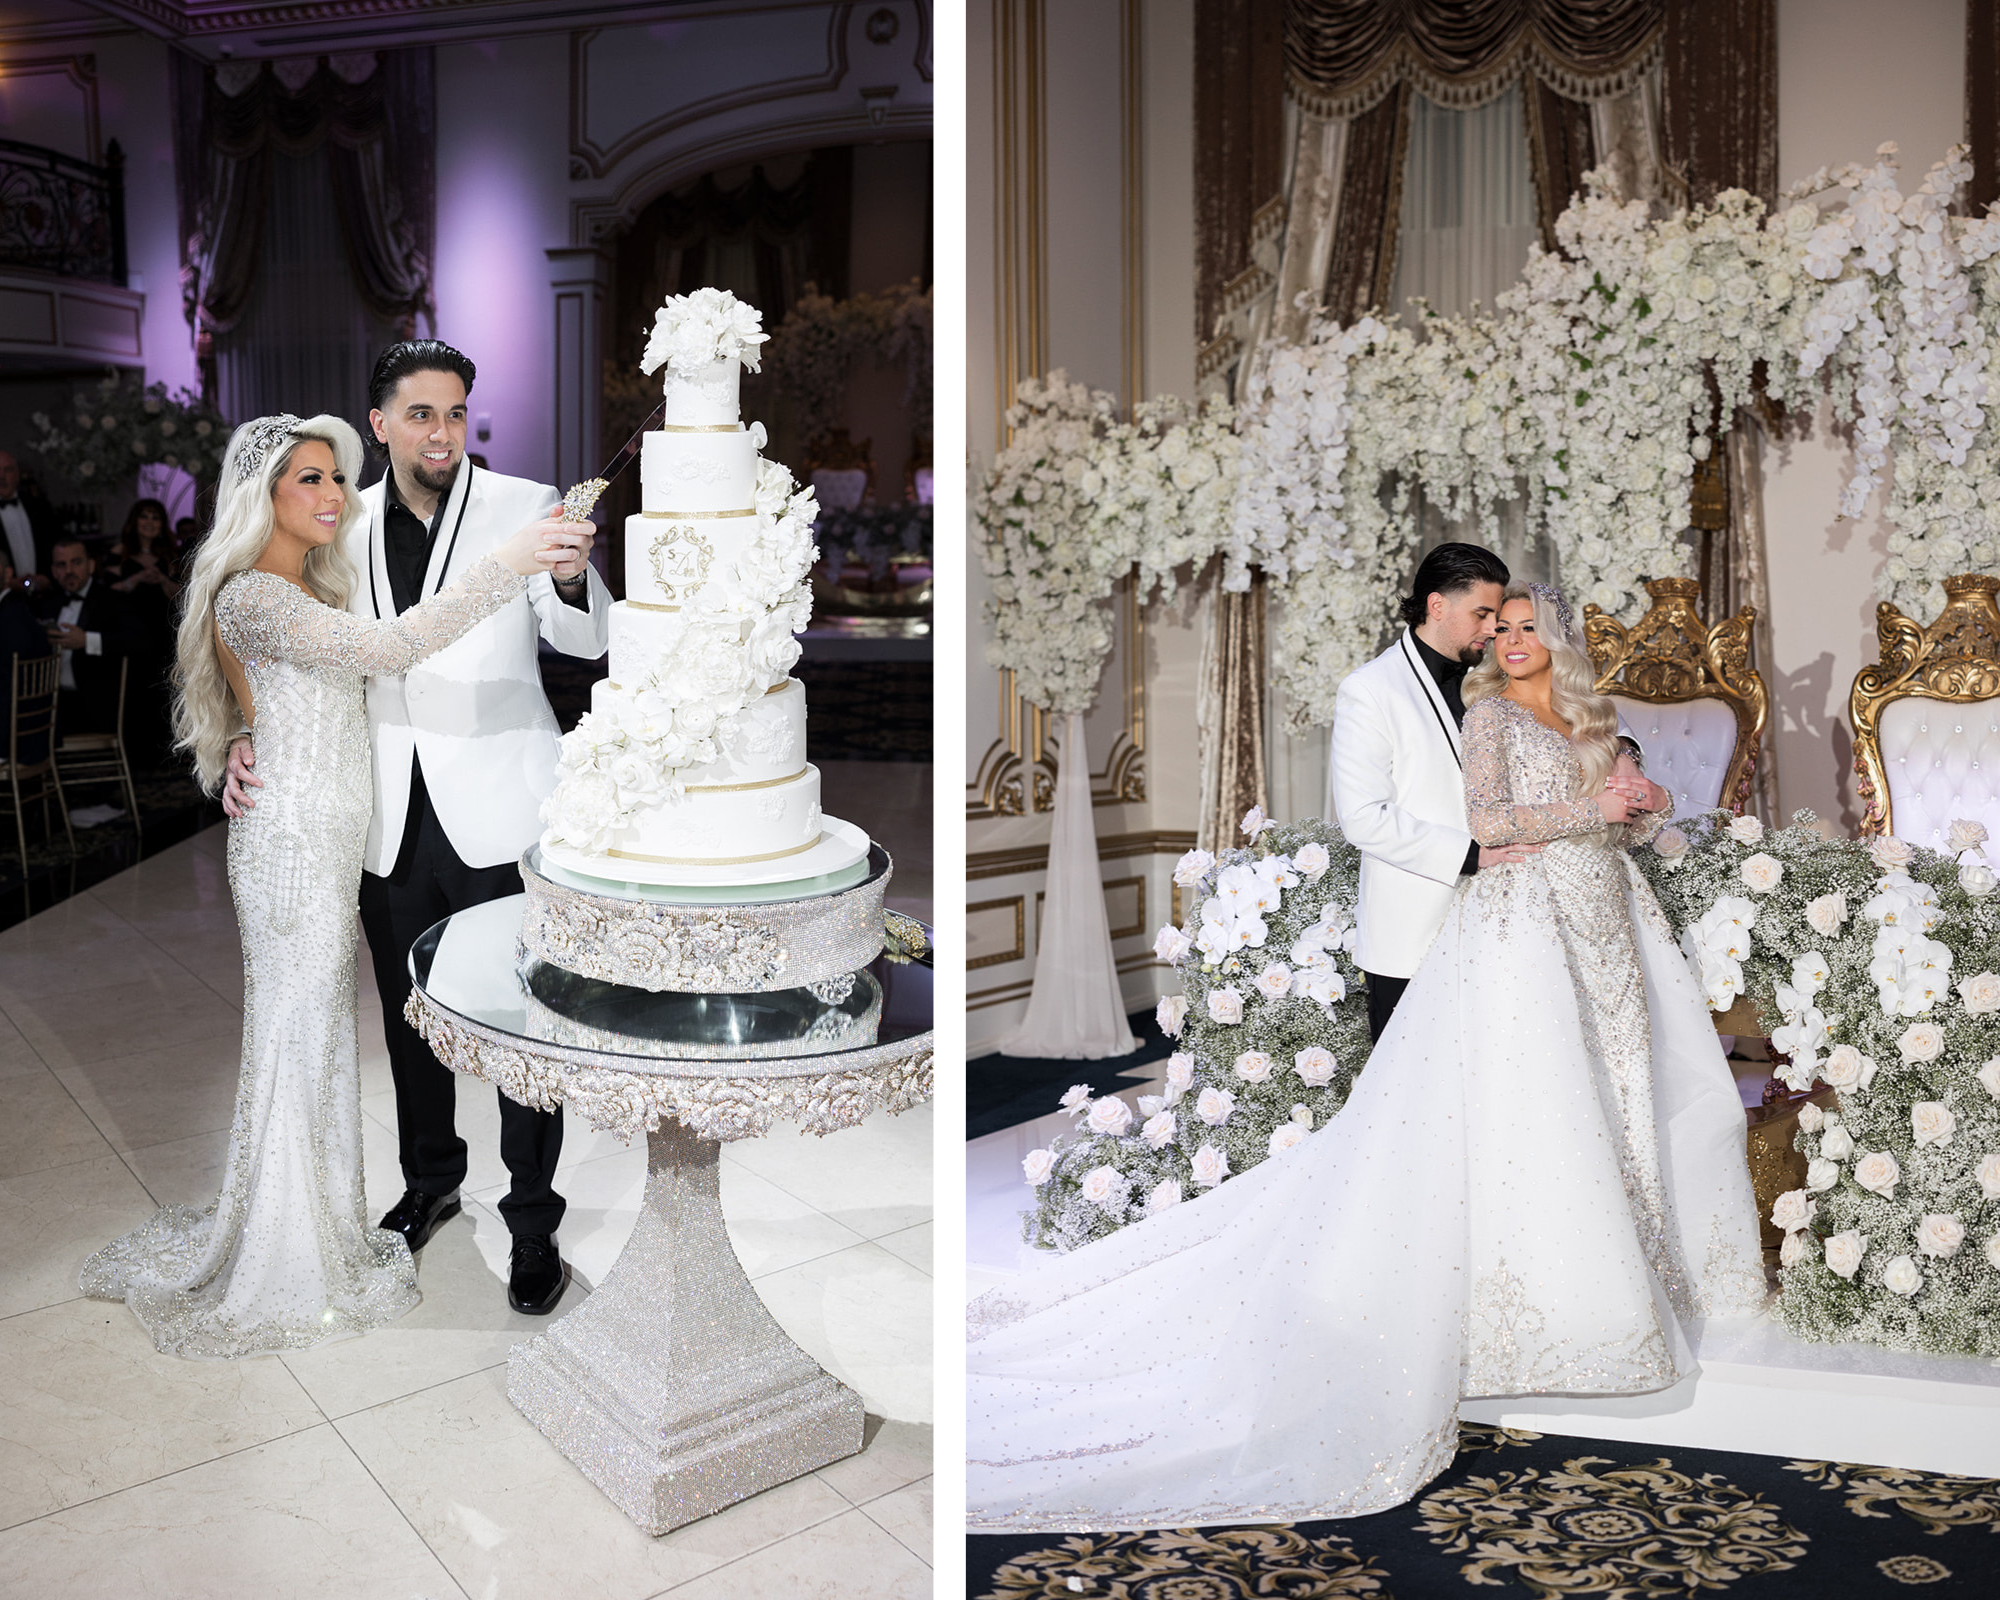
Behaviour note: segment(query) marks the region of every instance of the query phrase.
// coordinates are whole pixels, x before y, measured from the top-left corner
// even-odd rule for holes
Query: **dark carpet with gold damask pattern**
[[[1734,1600],[1841,1600],[1903,1594],[2000,1596],[2000,1481],[1842,1464],[1552,1436],[1466,1424],[1454,1465],[1411,1504],[1370,1517],[1289,1525],[1093,1535],[972,1536],[968,1540],[968,1595],[995,1600],[1315,1600],[1354,1596],[1398,1600],[1508,1592],[1548,1600],[1586,1596],[1606,1600],[1715,1594]]]

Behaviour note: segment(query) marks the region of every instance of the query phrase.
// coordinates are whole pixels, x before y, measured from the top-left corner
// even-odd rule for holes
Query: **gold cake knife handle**
[[[563,497],[560,520],[577,523],[589,522],[591,512],[597,501],[609,486],[607,480],[600,478],[593,478],[574,485]]]

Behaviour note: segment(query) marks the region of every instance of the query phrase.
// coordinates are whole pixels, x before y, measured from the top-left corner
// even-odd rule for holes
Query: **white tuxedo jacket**
[[[460,858],[471,867],[493,866],[517,858],[541,833],[540,804],[554,787],[559,731],[538,674],[539,640],[568,655],[594,660],[608,649],[609,592],[594,569],[588,573],[588,610],[563,603],[547,573],[530,577],[525,593],[401,677],[369,677],[365,694],[375,787],[364,863],[366,871],[385,876],[397,861],[408,811],[413,751],[441,826]],[[458,473],[438,525],[422,595],[433,596],[525,524],[552,514],[560,500],[554,488],[477,468],[466,460]],[[392,618],[396,613],[388,575],[383,521],[387,476],[359,494],[367,513],[346,535],[346,551],[360,577],[348,609],[363,618]]]

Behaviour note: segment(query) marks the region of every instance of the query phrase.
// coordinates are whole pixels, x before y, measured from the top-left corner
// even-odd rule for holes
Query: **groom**
[[[407,1192],[380,1222],[420,1250],[438,1226],[460,1212],[468,1149],[455,1129],[455,1078],[403,1017],[411,986],[407,955],[420,934],[452,913],[521,891],[518,857],[540,835],[539,807],[554,783],[559,729],[540,682],[538,643],[592,661],[607,651],[610,594],[588,562],[591,529],[580,524],[570,560],[531,580],[522,596],[402,677],[370,677],[365,690],[375,794],[360,892],[360,915],[375,967],[396,1096],[399,1151]],[[446,343],[426,339],[393,345],[379,358],[370,381],[370,426],[390,470],[359,497],[366,512],[346,534],[345,550],[359,577],[348,609],[367,619],[390,619],[437,592],[522,525],[556,515],[560,497],[553,487],[481,469],[465,457],[467,399],[475,377],[474,363]],[[539,1112],[500,1095],[501,1151],[512,1181],[498,1208],[512,1235],[508,1300],[516,1311],[539,1315],[553,1310],[569,1280],[554,1239],[566,1205],[552,1185],[563,1138],[561,1112]],[[233,746],[224,809],[237,816],[255,757],[247,739]]]

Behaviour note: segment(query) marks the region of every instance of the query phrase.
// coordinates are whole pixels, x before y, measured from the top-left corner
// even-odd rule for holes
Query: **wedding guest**
[[[0,536],[16,575],[14,585],[32,590],[49,588],[50,554],[59,531],[56,513],[46,500],[30,486],[23,486],[18,462],[13,455],[0,450]]]
[[[29,598],[15,586],[16,575],[9,552],[0,547],[0,761],[6,758],[5,741],[15,662],[22,657],[31,660],[46,658],[53,648],[43,624],[34,616]],[[18,755],[24,764],[40,763],[46,753],[46,739],[39,735],[24,743]]]
[[[50,641],[63,652],[58,710],[58,733],[111,731],[117,711],[119,665],[130,645],[125,597],[95,577],[97,563],[79,538],[57,539],[51,554],[51,576],[62,598],[58,609],[47,625]]]
[[[127,699],[126,731],[134,764],[146,769],[160,766],[170,749],[171,684],[168,679],[175,647],[174,602],[180,591],[181,558],[169,529],[168,514],[163,502],[148,498],[134,503],[99,579],[127,598],[130,674]]]

